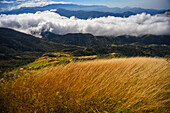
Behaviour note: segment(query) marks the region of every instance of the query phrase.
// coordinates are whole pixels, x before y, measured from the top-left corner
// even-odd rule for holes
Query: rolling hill
[[[40,57],[43,53],[48,52],[52,52],[57,51],[55,52],[61,51],[65,49],[76,49],[80,48],[80,47],[68,45],[53,43],[55,42],[48,42],[50,41],[40,39],[33,36],[16,31],[11,29],[5,28],[0,28],[0,71],[1,71],[0,73],[2,73],[7,69],[11,70],[12,69],[15,67],[34,61],[36,58]]]
[[[43,39],[35,37],[34,36],[19,32],[11,29],[5,28],[0,28],[0,40],[1,52],[8,52],[4,49],[1,48],[3,48],[12,49],[10,50],[17,51],[22,51],[20,52],[27,51],[43,52],[52,51],[57,51],[61,50],[65,48],[72,48],[72,47],[74,48],[75,46],[68,46],[61,44],[59,44],[43,40]]]
[[[65,35],[60,35],[49,32],[44,32],[40,35],[42,35],[43,39],[59,43],[66,44],[81,46],[91,47],[94,46],[105,46],[114,44],[115,45],[120,45],[124,44],[137,43],[143,45],[156,44],[161,45],[165,44],[166,45],[170,45],[170,36],[168,35],[146,35],[137,37],[135,36],[116,36],[118,37],[110,36],[95,36],[91,34],[74,33],[70,33]]]
[[[6,28],[0,28],[0,68],[1,74],[16,67],[27,64],[27,63],[32,62],[36,59],[38,58],[45,53],[52,52],[68,52],[74,55],[74,56],[78,56],[99,55],[101,59],[102,58],[110,58],[110,53],[117,53],[117,57],[127,57],[142,56],[163,57],[170,54],[170,40],[169,36],[163,36],[147,35],[139,37],[129,36],[108,37],[104,36],[93,36],[92,34],[72,33],[64,35],[58,35],[50,32],[46,32],[42,33],[42,39],[10,29]]]

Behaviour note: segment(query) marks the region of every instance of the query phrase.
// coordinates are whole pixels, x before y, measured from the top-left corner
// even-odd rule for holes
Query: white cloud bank
[[[14,3],[14,1],[0,1],[0,3],[4,3],[9,4]]]
[[[52,4],[69,4],[73,2],[65,2],[61,1],[59,2],[48,0],[28,0],[30,1],[22,0],[17,0],[17,2],[21,2],[19,5],[12,7],[9,8],[9,10],[18,9],[24,7],[33,7],[44,6]]]
[[[57,34],[76,33],[90,33],[94,35],[110,35],[114,36],[125,35],[129,35],[138,36],[147,34],[162,35],[170,35],[170,17],[169,17],[165,15],[158,15],[152,16],[148,14],[142,13],[144,14],[138,14],[127,18],[115,17],[111,16],[84,20],[82,19],[78,19],[74,17],[69,18],[61,16],[60,15],[53,12],[47,11],[43,12],[38,12],[34,14],[30,13],[26,14],[12,15],[1,15],[0,18],[0,27],[5,27],[10,28],[40,37],[41,32],[44,31],[49,31]]]
[[[46,1],[42,2],[44,1],[37,2],[31,1],[32,2],[27,2],[17,6],[18,9],[22,7],[32,7],[43,6],[51,4],[67,4],[72,2],[57,2],[53,1],[45,2]]]

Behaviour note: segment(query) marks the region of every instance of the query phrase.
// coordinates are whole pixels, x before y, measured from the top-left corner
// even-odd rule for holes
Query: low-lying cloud
[[[13,1],[7,1],[3,0],[5,1],[0,1],[0,3],[10,4],[15,2]]]
[[[10,28],[36,36],[40,37],[41,32],[44,31],[49,31],[57,34],[78,33],[90,33],[94,35],[118,36],[121,35],[129,35],[138,36],[147,34],[162,35],[170,35],[170,17],[169,17],[165,15],[158,15],[152,16],[148,14],[142,13],[144,14],[138,14],[127,18],[115,17],[111,16],[84,20],[73,17],[69,18],[61,16],[58,14],[53,12],[47,11],[43,11],[45,12],[36,12],[35,14],[29,13],[25,14],[13,15],[1,15],[0,18],[0,27],[5,27]]]
[[[19,5],[10,7],[9,10],[18,9],[24,7],[33,7],[44,6],[52,4],[69,4],[73,2],[62,2],[64,1],[58,2],[50,0],[18,0],[15,2],[20,4]],[[5,3],[4,1],[3,3]]]
[[[45,1],[40,1],[36,2],[32,1],[31,2],[27,2],[17,6],[17,10],[18,9],[22,7],[32,7],[43,6],[51,4],[68,4],[72,2],[62,2],[48,1],[49,2]]]

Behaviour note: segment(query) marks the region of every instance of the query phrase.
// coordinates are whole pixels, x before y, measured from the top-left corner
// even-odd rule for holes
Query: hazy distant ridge
[[[80,11],[84,11],[89,14],[89,13],[93,13],[90,11],[98,11],[95,13],[93,12],[95,16],[95,14],[99,13],[97,12],[103,13],[107,13],[102,15],[99,17],[104,16],[109,16],[108,12],[109,14],[110,12],[110,16],[127,16],[123,14],[128,12],[129,12],[129,15],[138,14],[136,13],[141,13],[145,12],[145,13],[153,15],[157,14],[162,13],[165,11],[163,10],[150,9],[136,8],[138,7],[132,8],[128,7],[122,8],[117,7],[111,8],[106,6],[100,5],[93,5],[89,6],[85,5],[67,4],[53,4],[49,5],[41,7],[23,7],[19,9],[11,10],[12,11],[1,12],[0,14],[15,14],[30,13],[34,13],[38,11],[44,11],[54,9],[60,9],[61,16],[62,15],[67,15],[64,13],[67,13],[69,9],[70,12],[74,11],[74,13],[76,13],[80,14],[79,10]],[[64,11],[66,12],[61,12],[61,9],[65,9]],[[116,13],[117,14],[112,14],[112,13]],[[66,9],[67,11],[67,12],[65,11]],[[75,16],[74,14],[73,16]],[[121,15],[118,15],[119,14]]]

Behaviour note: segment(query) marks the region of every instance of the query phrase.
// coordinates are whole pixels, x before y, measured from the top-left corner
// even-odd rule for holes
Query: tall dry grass
[[[120,113],[124,112],[128,113],[133,112],[151,112],[166,113],[170,112],[170,67],[165,59],[153,58],[119,58],[121,59],[101,60],[83,62],[71,63],[65,66],[52,67],[48,67],[37,71],[28,71],[23,74],[25,75],[12,82],[10,81],[1,87],[0,93],[1,99],[1,106],[4,112],[21,113],[25,112],[27,113],[58,112],[65,113],[63,112],[78,113],[82,112],[93,113],[99,113],[97,112],[106,113]]]

